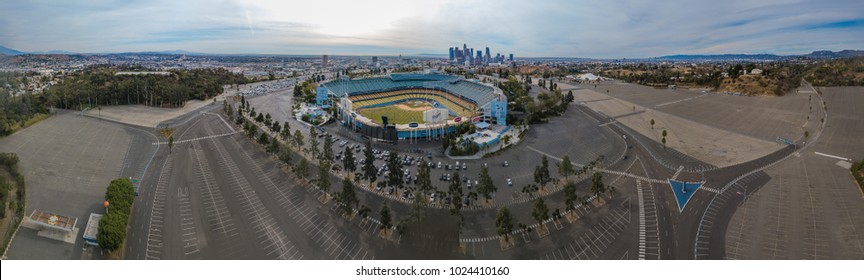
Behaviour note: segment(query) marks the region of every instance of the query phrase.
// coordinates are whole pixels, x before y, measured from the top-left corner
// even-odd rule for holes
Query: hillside
[[[23,54],[23,52],[13,49],[7,48],[3,46],[0,46],[0,54],[9,55],[16,55]]]

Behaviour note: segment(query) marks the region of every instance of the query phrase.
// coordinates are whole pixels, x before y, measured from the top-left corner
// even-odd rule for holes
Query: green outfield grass
[[[360,109],[358,113],[370,119],[376,123],[380,124],[382,120],[381,117],[386,115],[389,119],[389,122],[393,124],[407,124],[412,122],[423,123],[423,111],[410,111],[401,109],[394,105],[389,106],[373,108]]]

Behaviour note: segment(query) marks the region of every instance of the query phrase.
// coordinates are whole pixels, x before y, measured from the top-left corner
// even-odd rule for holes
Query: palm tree
[[[591,191],[594,195],[597,201],[601,200],[600,199],[600,195],[606,191],[606,185],[603,183],[602,178],[602,174],[596,171],[593,175],[592,180]]]

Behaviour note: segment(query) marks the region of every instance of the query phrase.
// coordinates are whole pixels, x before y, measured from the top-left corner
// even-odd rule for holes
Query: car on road
[[[509,167],[509,162],[506,160],[505,160],[502,165],[504,167]]]
[[[509,176],[506,181],[507,181],[508,186],[512,186],[513,184],[512,180]]]
[[[439,161],[437,165],[437,168],[440,169],[442,168],[442,163]]]
[[[467,170],[467,166],[466,163],[463,162],[462,165],[462,170]]]

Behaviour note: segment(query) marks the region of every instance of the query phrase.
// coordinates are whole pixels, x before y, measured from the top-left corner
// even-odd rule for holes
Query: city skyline
[[[27,52],[64,51],[90,53],[180,50],[217,54],[263,54],[400,55],[431,54],[447,56],[446,48],[468,42],[524,57],[583,57],[598,58],[649,57],[676,54],[771,53],[784,55],[807,53],[816,50],[864,49],[864,38],[856,35],[864,32],[864,3],[853,1],[734,1],[727,3],[696,3],[672,1],[660,3],[605,3],[554,1],[544,3],[467,1],[405,2],[384,0],[358,3],[331,1],[281,3],[277,2],[223,1],[214,3],[193,1],[175,2],[125,1],[121,3],[79,1],[55,3],[49,1],[3,2],[0,6],[0,45]]]

